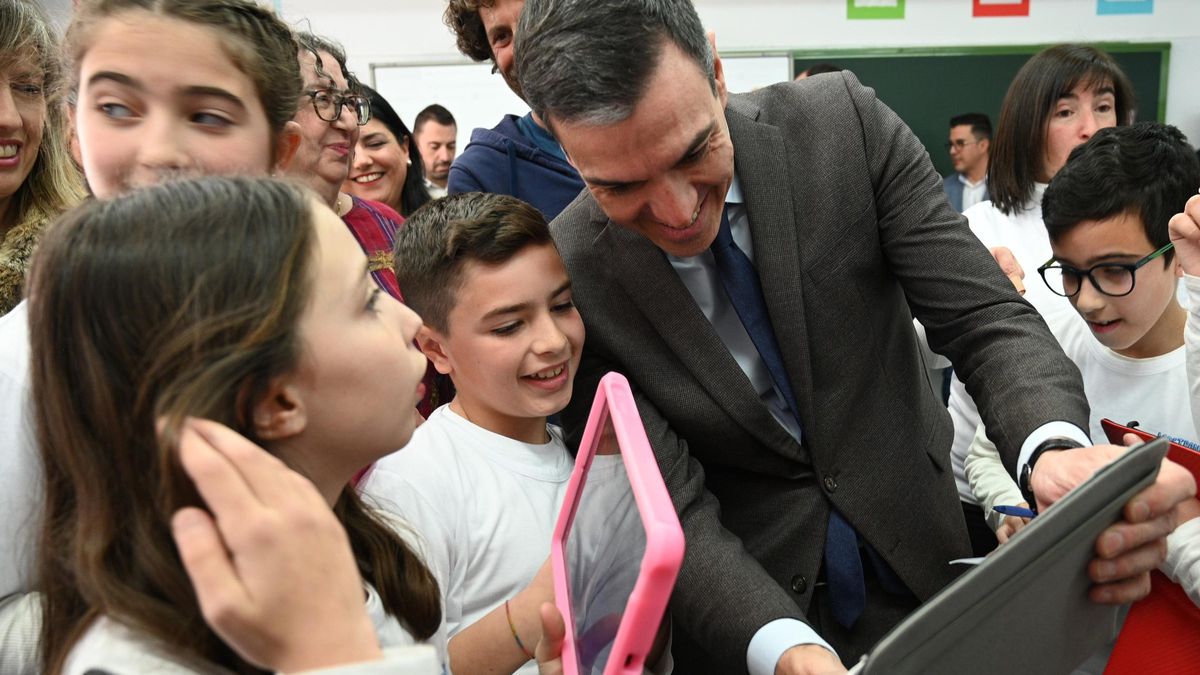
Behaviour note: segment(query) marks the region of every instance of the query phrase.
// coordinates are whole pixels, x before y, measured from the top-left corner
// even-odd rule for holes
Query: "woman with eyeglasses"
[[[369,104],[358,92],[346,67],[346,58],[343,50],[331,41],[309,33],[300,32],[296,34],[301,47],[299,57],[304,90],[294,120],[299,127],[300,139],[289,173],[303,180],[345,221],[368,256],[372,274],[377,283],[395,297],[400,296],[391,268],[391,252],[395,231],[404,220],[389,207],[379,203],[358,200],[340,190],[347,176],[360,129],[370,118]]]
[[[1051,178],[1063,167],[1071,150],[1088,140],[1099,129],[1131,123],[1135,105],[1133,88],[1117,63],[1107,53],[1089,46],[1067,44],[1050,47],[1033,56],[1018,72],[1005,95],[991,147],[987,189],[992,199],[964,211],[973,232],[989,249],[1008,248],[1025,272],[1025,298],[1046,318],[1074,312],[1066,298],[1053,292],[1036,275],[1037,268],[1051,258],[1051,249],[1041,210],[1042,197]],[[995,549],[998,541],[994,530],[1003,527],[1003,538],[1020,523],[1003,521],[998,514],[986,514],[976,499],[966,476],[965,461],[981,419],[975,404],[961,380],[953,378],[948,405],[955,427],[951,458],[973,548],[978,556]]]
[[[306,32],[299,32],[296,37],[301,47],[299,55],[303,85],[300,105],[293,120],[299,127],[300,141],[288,173],[302,180],[319,195],[345,222],[367,255],[370,272],[378,285],[395,298],[403,299],[392,268],[392,252],[395,233],[404,220],[392,207],[380,202],[363,199],[341,191],[350,171],[356,144],[362,128],[371,118],[369,100],[359,93],[360,87],[347,70],[345,52],[331,40]],[[426,394],[416,407],[424,418],[453,395],[450,384],[430,367],[424,380]]]

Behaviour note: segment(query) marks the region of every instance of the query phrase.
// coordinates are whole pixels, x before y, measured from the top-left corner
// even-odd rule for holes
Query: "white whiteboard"
[[[371,84],[393,107],[410,128],[418,112],[431,103],[444,105],[455,116],[458,126],[458,148],[461,153],[469,140],[471,130],[478,127],[491,128],[507,113],[522,115],[529,111],[528,106],[508,88],[500,76],[491,72],[491,63],[389,63],[371,64]],[[731,92],[747,91],[790,79],[791,57],[787,53],[776,54],[734,55],[721,57],[728,88]]]
[[[738,55],[722,56],[721,60],[724,70],[727,88],[731,92],[748,92],[769,85],[790,80],[792,57],[786,53],[780,54],[750,55]]]
[[[387,100],[411,129],[417,114],[429,104],[438,103],[447,108],[456,119],[458,131],[458,151],[465,149],[472,130],[477,127],[490,128],[496,125],[504,114],[510,113],[522,115],[529,111],[528,106],[508,88],[499,74],[491,74],[491,63],[481,64],[467,62],[444,64],[371,64],[373,87]]]

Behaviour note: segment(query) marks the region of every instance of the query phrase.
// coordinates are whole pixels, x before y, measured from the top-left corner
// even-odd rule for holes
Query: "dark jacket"
[[[477,191],[514,196],[533,205],[541,211],[549,222],[556,216],[586,187],[577,173],[567,162],[540,149],[519,130],[516,116],[509,114],[493,130],[478,128],[472,132],[471,141],[451,167],[448,180],[449,194]]]

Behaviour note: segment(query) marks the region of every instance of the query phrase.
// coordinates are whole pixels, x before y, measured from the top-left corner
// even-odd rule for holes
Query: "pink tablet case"
[[[566,622],[566,637],[562,654],[565,675],[579,675],[575,625],[570,594],[569,573],[566,559],[568,538],[587,476],[607,422],[611,420],[628,478],[645,532],[646,546],[637,579],[622,616],[603,675],[641,675],[647,654],[651,648],[676,580],[684,555],[684,535],[643,427],[628,381],[619,373],[608,373],[600,381],[553,536],[551,551],[556,603]]]

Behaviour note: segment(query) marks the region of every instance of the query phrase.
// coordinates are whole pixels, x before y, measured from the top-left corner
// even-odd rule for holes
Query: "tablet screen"
[[[613,430],[611,418],[606,417],[591,465],[580,491],[577,508],[567,538],[565,553],[570,601],[575,621],[575,650],[580,675],[600,675],[604,672],[627,604],[635,586],[646,549],[646,534]]]

